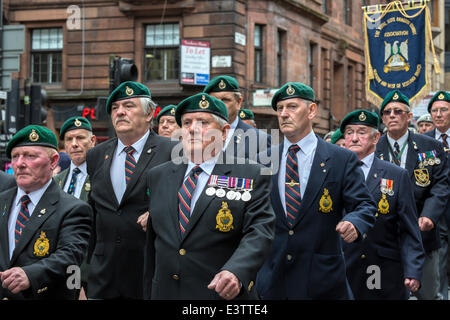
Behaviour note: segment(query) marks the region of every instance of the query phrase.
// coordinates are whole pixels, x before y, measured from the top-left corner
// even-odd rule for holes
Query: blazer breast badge
[[[328,213],[332,211],[332,205],[333,203],[331,197],[330,197],[328,189],[324,188],[324,192],[320,199],[319,204],[319,211],[323,212],[324,213]]]
[[[423,187],[430,185],[430,180],[429,173],[427,168],[422,168],[418,169],[415,169],[414,171],[415,181],[416,185]]]
[[[389,204],[387,200],[386,195],[387,194],[383,193],[381,198],[378,204],[378,211],[382,214],[387,214],[389,211]]]
[[[34,245],[34,254],[39,257],[42,257],[48,254],[50,246],[49,241],[46,237],[46,235],[44,231],[41,231],[40,236],[36,241]]]
[[[226,202],[222,202],[222,207],[219,211],[216,217],[216,229],[219,229],[219,231],[224,232],[228,232],[233,229],[234,229],[233,222],[233,217],[230,210],[229,211],[228,205]]]

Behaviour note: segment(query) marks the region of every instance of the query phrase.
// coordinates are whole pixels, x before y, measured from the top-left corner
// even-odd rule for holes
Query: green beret
[[[84,129],[92,132],[92,127],[88,119],[87,119],[83,117],[71,117],[64,122],[60,130],[60,134],[59,139],[62,140],[64,139],[64,136],[67,131],[78,129]]]
[[[163,116],[175,116],[175,112],[177,107],[176,105],[171,104],[169,105],[168,105],[162,109],[161,110],[156,117],[156,121],[159,122],[160,117]]]
[[[421,122],[428,122],[433,123],[433,122],[432,118],[430,114],[424,114],[422,115],[418,118],[417,123],[418,125]]]
[[[41,146],[53,148],[57,151],[58,142],[55,134],[50,130],[48,128],[36,125],[29,125],[16,133],[8,143],[6,149],[6,154],[8,158],[11,158],[11,152],[15,147],[26,146]]]
[[[431,108],[434,102],[437,101],[443,101],[450,102],[450,95],[448,92],[440,90],[441,91],[436,92],[429,102],[428,107],[428,112],[431,113]]]
[[[386,105],[391,102],[398,102],[406,104],[408,107],[410,106],[409,99],[402,93],[398,90],[393,90],[386,95],[380,107],[380,113],[381,115]]]
[[[143,97],[151,98],[151,94],[149,89],[144,85],[140,83],[131,81],[127,81],[120,84],[110,95],[106,103],[106,110],[109,115],[111,113],[111,109],[112,103],[118,101],[132,98]]]
[[[340,128],[341,132],[345,132],[345,127],[350,124],[359,124],[369,126],[378,129],[380,121],[379,116],[375,113],[365,110],[360,109],[351,112],[345,116],[341,123]]]
[[[277,110],[276,106],[278,101],[284,100],[292,98],[299,98],[315,102],[315,96],[314,92],[312,88],[304,84],[300,83],[288,82],[277,91],[275,93],[272,99],[272,107],[275,111]]]
[[[220,100],[216,98],[205,93],[199,93],[185,99],[178,104],[175,114],[177,124],[181,127],[181,116],[186,113],[199,112],[206,112],[214,114],[220,117],[228,122],[228,110],[225,104]]]
[[[247,109],[243,109],[239,111],[239,118],[243,120],[254,120],[254,114],[251,110]]]
[[[340,129],[339,128],[332,134],[331,139],[330,143],[335,144],[338,140],[343,139],[344,139],[344,137]]]
[[[236,79],[230,76],[222,75],[212,79],[204,89],[203,93],[218,92],[239,92],[239,85]]]

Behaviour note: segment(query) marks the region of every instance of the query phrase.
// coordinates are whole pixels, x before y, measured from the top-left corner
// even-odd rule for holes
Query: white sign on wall
[[[230,56],[213,56],[212,59],[212,67],[215,68],[224,68],[231,67],[232,63],[232,57]]]
[[[210,79],[210,44],[209,42],[193,40],[181,40],[181,55],[180,68],[181,72],[180,83],[182,84],[203,85],[207,85]]]
[[[278,89],[258,89],[253,92],[253,106],[271,106],[272,99],[275,93]]]
[[[235,43],[239,44],[243,46],[247,45],[246,44],[246,35],[243,34],[238,32],[235,32]]]

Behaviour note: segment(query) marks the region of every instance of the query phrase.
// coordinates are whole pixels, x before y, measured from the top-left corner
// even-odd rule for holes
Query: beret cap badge
[[[175,115],[175,108],[172,108],[170,112],[171,115]]]
[[[393,97],[393,100],[398,100],[399,98],[399,96],[396,92]]]
[[[126,87],[126,95],[130,96],[134,94],[134,90],[127,86]]]
[[[219,88],[223,90],[224,89],[226,88],[226,83],[222,80],[221,80],[218,85]]]
[[[365,112],[361,112],[359,116],[359,120],[361,121],[365,121],[367,117],[366,116],[364,113]]]
[[[200,102],[199,101],[199,106],[201,109],[205,109],[209,107],[209,103],[206,99],[205,95],[202,95],[202,98]]]
[[[39,140],[39,136],[34,129],[33,129],[29,136],[29,140],[32,142],[35,142]]]
[[[240,118],[245,118],[245,113],[246,112],[242,111],[240,113]]]
[[[80,127],[82,124],[80,120],[79,119],[75,119],[74,124],[76,127]]]
[[[445,97],[443,93],[440,93],[438,97],[438,99],[443,100]]]
[[[293,95],[295,92],[295,90],[290,84],[286,90],[286,93],[289,95]]]

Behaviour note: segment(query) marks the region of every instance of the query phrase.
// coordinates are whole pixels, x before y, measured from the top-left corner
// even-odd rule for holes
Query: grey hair
[[[225,126],[224,125],[228,123],[226,120],[218,116],[219,115],[212,114],[213,118],[219,125],[221,129]]]
[[[148,115],[155,110],[156,106],[156,104],[151,98],[145,97],[141,97],[140,99],[142,108],[144,112],[145,115]]]

